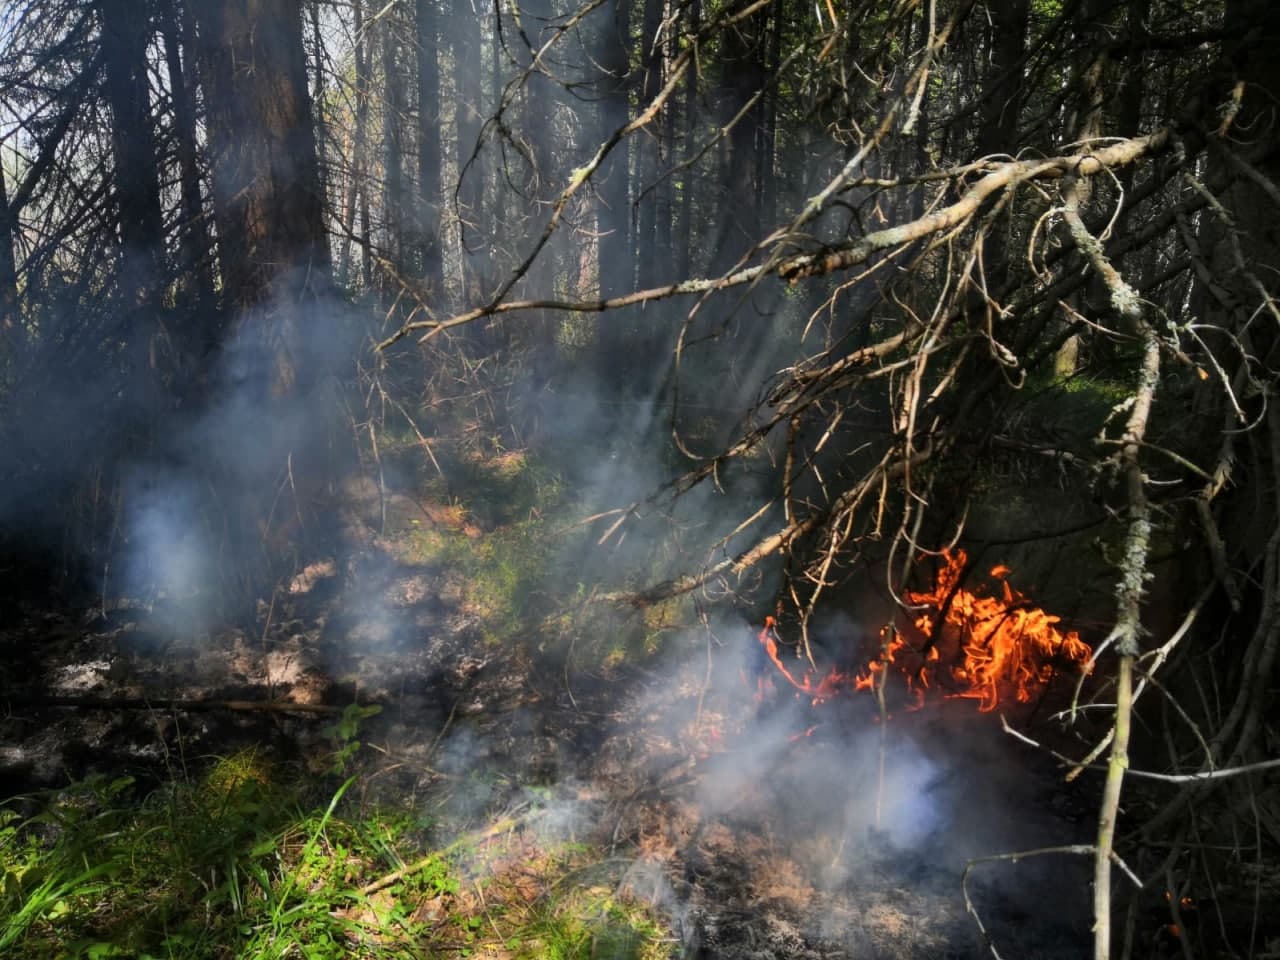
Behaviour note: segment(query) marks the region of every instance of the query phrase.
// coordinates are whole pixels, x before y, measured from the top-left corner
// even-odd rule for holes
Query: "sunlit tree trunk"
[[[361,268],[359,278],[362,288],[368,289],[371,276],[371,263],[369,245],[370,216],[368,199],[367,166],[368,147],[367,136],[369,105],[369,60],[367,32],[364,28],[363,0],[352,0],[353,31],[355,39],[353,56],[355,72],[355,123],[349,161],[350,179],[343,206],[341,250],[338,274],[339,281],[344,287],[351,283],[352,259],[352,244],[356,231],[357,209],[360,215]]]

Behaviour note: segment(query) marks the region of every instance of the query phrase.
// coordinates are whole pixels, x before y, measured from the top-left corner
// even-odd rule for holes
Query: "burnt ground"
[[[999,733],[997,723],[961,701],[894,718],[886,732],[884,778],[880,774],[881,728],[866,704],[837,704],[818,712],[778,697],[758,706],[747,693],[732,649],[716,650],[709,674],[705,649],[696,647],[667,661],[603,675],[488,642],[457,581],[444,569],[399,564],[374,547],[341,571],[326,563],[305,570],[260,611],[257,627],[184,634],[162,603],[125,605],[78,614],[33,611],[0,634],[9,706],[0,728],[0,758],[6,795],[63,784],[96,771],[137,776],[142,788],[250,744],[321,771],[332,756],[331,715],[273,710],[175,708],[169,701],[229,701],[339,709],[355,701],[384,707],[361,728],[367,777],[382,798],[437,807],[452,825],[477,828],[536,789],[555,800],[576,835],[626,865],[612,882],[664,912],[677,956],[739,958],[964,957],[989,955],[961,898],[960,873],[970,856],[1086,840],[1090,796],[1068,789],[1034,752]],[[1006,957],[1079,957],[1087,946],[1087,864],[1057,861],[983,867],[972,881],[973,901]]]

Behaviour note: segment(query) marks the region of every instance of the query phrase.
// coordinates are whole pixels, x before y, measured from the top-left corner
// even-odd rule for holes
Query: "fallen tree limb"
[[[280,700],[262,701],[226,699],[153,699],[138,697],[38,696],[34,697],[8,697],[3,701],[8,708],[46,708],[100,710],[155,710],[195,712],[221,712],[298,713],[328,715],[341,715],[345,707],[321,704],[309,704]]]

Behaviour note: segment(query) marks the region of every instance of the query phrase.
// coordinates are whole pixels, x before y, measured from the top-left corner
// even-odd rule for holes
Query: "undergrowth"
[[[496,443],[461,452],[441,444],[437,454],[444,472],[421,469],[413,483],[429,505],[422,516],[411,516],[390,533],[397,557],[404,563],[442,570],[459,584],[465,608],[480,621],[483,641],[494,647],[522,644],[539,653],[558,652],[567,656],[571,638],[579,638],[572,654],[584,667],[608,670],[654,656],[667,634],[692,622],[691,605],[677,601],[660,604],[640,614],[620,614],[591,601],[593,591],[619,587],[619,580],[637,586],[657,580],[670,558],[658,555],[664,544],[648,541],[640,550],[608,551],[595,542],[598,532],[582,519],[600,510],[599,498],[614,507],[606,492],[596,489],[569,471],[558,471],[545,459],[524,450],[507,450]]]
[[[0,956],[31,958],[242,958],[415,958],[440,955],[643,960],[667,955],[661,925],[651,910],[603,888],[586,890],[566,879],[590,854],[522,840],[512,856],[510,836],[485,834],[485,851],[502,850],[507,866],[463,837],[441,846],[439,828],[407,808],[368,809],[353,800],[356,777],[309,782],[249,751],[217,761],[201,778],[179,778],[144,797],[130,778],[89,780],[51,794],[21,799],[0,808]],[[518,863],[521,886],[505,879]]]

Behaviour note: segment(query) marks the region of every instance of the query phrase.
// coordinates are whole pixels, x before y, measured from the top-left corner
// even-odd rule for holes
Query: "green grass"
[[[350,800],[357,777],[324,780],[326,792],[318,793],[314,783],[249,751],[218,761],[199,779],[177,779],[143,797],[129,778],[89,780],[62,791],[22,800],[25,816],[12,805],[0,807],[0,958],[184,958],[218,960],[413,958],[435,955],[468,956],[481,944],[500,944],[508,957],[657,958],[664,931],[650,909],[560,883],[570,863],[591,862],[592,854],[576,849],[538,853],[540,892],[532,914],[523,901],[508,910],[499,867],[492,867],[485,900],[467,899],[487,861],[464,838],[440,847],[441,832],[406,808],[367,808]],[[404,875],[365,894],[361,889],[405,869]],[[528,864],[521,861],[519,875],[529,876]]]
[[[221,761],[200,781],[172,783],[140,800],[130,779],[92,780],[41,799],[41,811],[24,819],[9,809],[0,814],[0,863],[4,872],[4,892],[0,907],[0,955],[31,957],[310,957],[415,957],[413,924],[367,918],[352,878],[395,868],[394,844],[407,839],[405,818],[378,814],[350,821],[337,814],[352,779],[336,787],[324,805],[304,805],[297,789],[279,786],[270,767],[251,753]]]

